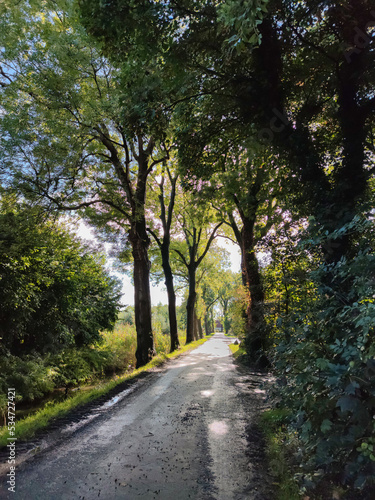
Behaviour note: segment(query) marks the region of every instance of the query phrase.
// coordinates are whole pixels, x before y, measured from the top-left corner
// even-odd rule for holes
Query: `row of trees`
[[[257,361],[264,350],[287,383],[279,392],[283,403],[291,409],[303,459],[303,477],[310,486],[329,472],[342,482],[361,489],[373,479],[374,412],[375,392],[373,370],[374,353],[373,330],[373,234],[374,111],[374,7],[371,1],[274,0],[209,2],[182,0],[167,2],[117,0],[108,4],[79,0],[81,19],[88,31],[99,41],[104,52],[124,71],[136,48],[139,67],[158,80],[164,95],[142,100],[148,109],[155,109],[157,118],[170,118],[177,143],[181,180],[194,191],[205,192],[212,198],[223,219],[230,225],[242,251],[243,284],[246,296],[246,342],[249,354]],[[264,293],[255,251],[260,244],[274,258],[263,280],[269,295],[265,315]]]
[[[175,296],[170,258],[170,250],[173,215],[175,227],[173,231],[182,242],[173,249],[186,268],[189,278],[189,294],[187,306],[187,342],[193,341],[196,321],[197,271],[223,222],[219,216],[217,224],[211,224],[212,211],[205,210],[209,204],[204,196],[182,195],[173,155],[176,150],[167,120],[172,114],[153,110],[150,101],[157,106],[163,89],[154,72],[146,72],[144,83],[137,81],[132,63],[125,67],[116,67],[103,56],[78,22],[73,2],[44,4],[20,2],[16,5],[4,5],[3,23],[14,27],[10,32],[4,28],[1,74],[4,137],[2,141],[4,183],[13,185],[35,204],[44,206],[46,210],[65,211],[78,211],[108,237],[121,241],[120,258],[132,260],[135,292],[135,318],[138,338],[137,363],[139,367],[149,361],[154,354],[151,315],[149,246],[151,236],[159,246],[169,299],[171,349],[178,347]],[[178,210],[175,205],[176,193],[180,198]]]

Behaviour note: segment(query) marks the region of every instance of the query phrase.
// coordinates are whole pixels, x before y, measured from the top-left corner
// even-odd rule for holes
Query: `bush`
[[[166,334],[160,332],[155,334],[155,347],[157,354],[166,354],[170,352],[170,335]]]
[[[119,282],[110,276],[105,268],[104,256],[91,246],[83,243],[67,228],[53,220],[49,220],[38,210],[19,204],[14,200],[1,197],[0,202],[0,333],[2,347],[14,355],[22,357],[35,352],[42,354],[55,352],[72,346],[79,347],[95,344],[100,337],[100,330],[112,328],[117,316],[120,293]]]
[[[104,350],[98,350],[94,348],[84,348],[78,349],[71,348],[63,351],[58,354],[52,356],[46,361],[54,376],[52,376],[55,387],[65,387],[67,388],[79,385],[101,376],[107,371],[108,361],[110,357],[110,353]]]
[[[53,378],[54,374],[53,370],[45,366],[43,359],[39,356],[34,356],[30,355],[20,358],[10,355],[1,357],[0,361],[2,368],[2,372],[0,376],[0,393],[7,394],[8,388],[16,388],[16,396],[18,400],[31,401],[42,397],[52,391],[54,387],[54,382]]]
[[[375,256],[369,243],[370,236],[363,238],[370,223],[356,220],[329,236],[332,241],[355,228],[362,236],[362,243],[357,245],[350,261],[343,258],[336,264],[321,263],[317,270],[310,273],[310,278],[316,287],[316,301],[305,301],[299,311],[290,315],[283,325],[284,336],[275,349],[274,358],[276,369],[283,374],[278,392],[284,406],[290,408],[295,416],[293,429],[298,432],[301,448],[301,478],[307,487],[315,486],[324,475],[333,475],[343,483],[359,489],[373,483],[375,476],[375,349],[374,336],[375,314]],[[321,243],[323,236],[318,233],[315,238],[309,241],[309,245]]]
[[[102,333],[103,342],[100,348],[102,351],[110,353],[109,354],[106,367],[106,373],[129,370],[135,367],[136,361],[135,355],[137,344],[137,337],[135,328],[133,325],[125,324],[118,322],[115,326],[113,332],[106,332]]]

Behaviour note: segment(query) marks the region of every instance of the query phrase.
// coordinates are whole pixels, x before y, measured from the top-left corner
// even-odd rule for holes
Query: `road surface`
[[[66,437],[64,441],[51,448],[36,455],[16,468],[16,493],[8,492],[4,475],[1,479],[0,498],[33,500],[53,499],[66,500],[78,499],[133,500],[138,499],[183,500],[187,499],[224,500],[272,500],[262,452],[262,443],[253,423],[263,404],[265,394],[259,382],[264,376],[236,367],[228,347],[229,340],[222,334],[215,334],[211,339],[196,349],[170,362],[147,378],[132,391],[109,402],[101,413]]]

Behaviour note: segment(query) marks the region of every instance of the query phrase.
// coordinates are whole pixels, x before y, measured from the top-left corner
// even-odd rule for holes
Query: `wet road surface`
[[[223,334],[215,334],[210,340],[196,349],[169,363],[116,404],[108,406],[100,416],[78,430],[57,446],[39,454],[16,468],[16,493],[7,493],[4,477],[1,478],[0,497],[27,500],[38,499],[104,499],[185,500],[189,499],[242,500],[271,500],[262,451],[262,444],[253,428],[253,422],[264,403],[265,392],[258,383],[264,376],[235,367],[228,345],[229,341]]]

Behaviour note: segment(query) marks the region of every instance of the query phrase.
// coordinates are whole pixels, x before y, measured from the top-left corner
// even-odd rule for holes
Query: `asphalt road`
[[[178,500],[192,499],[241,500],[273,500],[269,488],[269,479],[265,470],[261,439],[253,423],[263,404],[265,393],[259,384],[263,376],[235,367],[228,345],[229,341],[223,334],[216,334],[210,340],[195,350],[171,362],[154,374],[115,404],[111,402],[99,416],[77,430],[57,445],[36,455],[16,468],[16,493],[8,492],[5,477],[1,478],[0,497],[29,500],[38,499],[69,500],[73,499]]]

